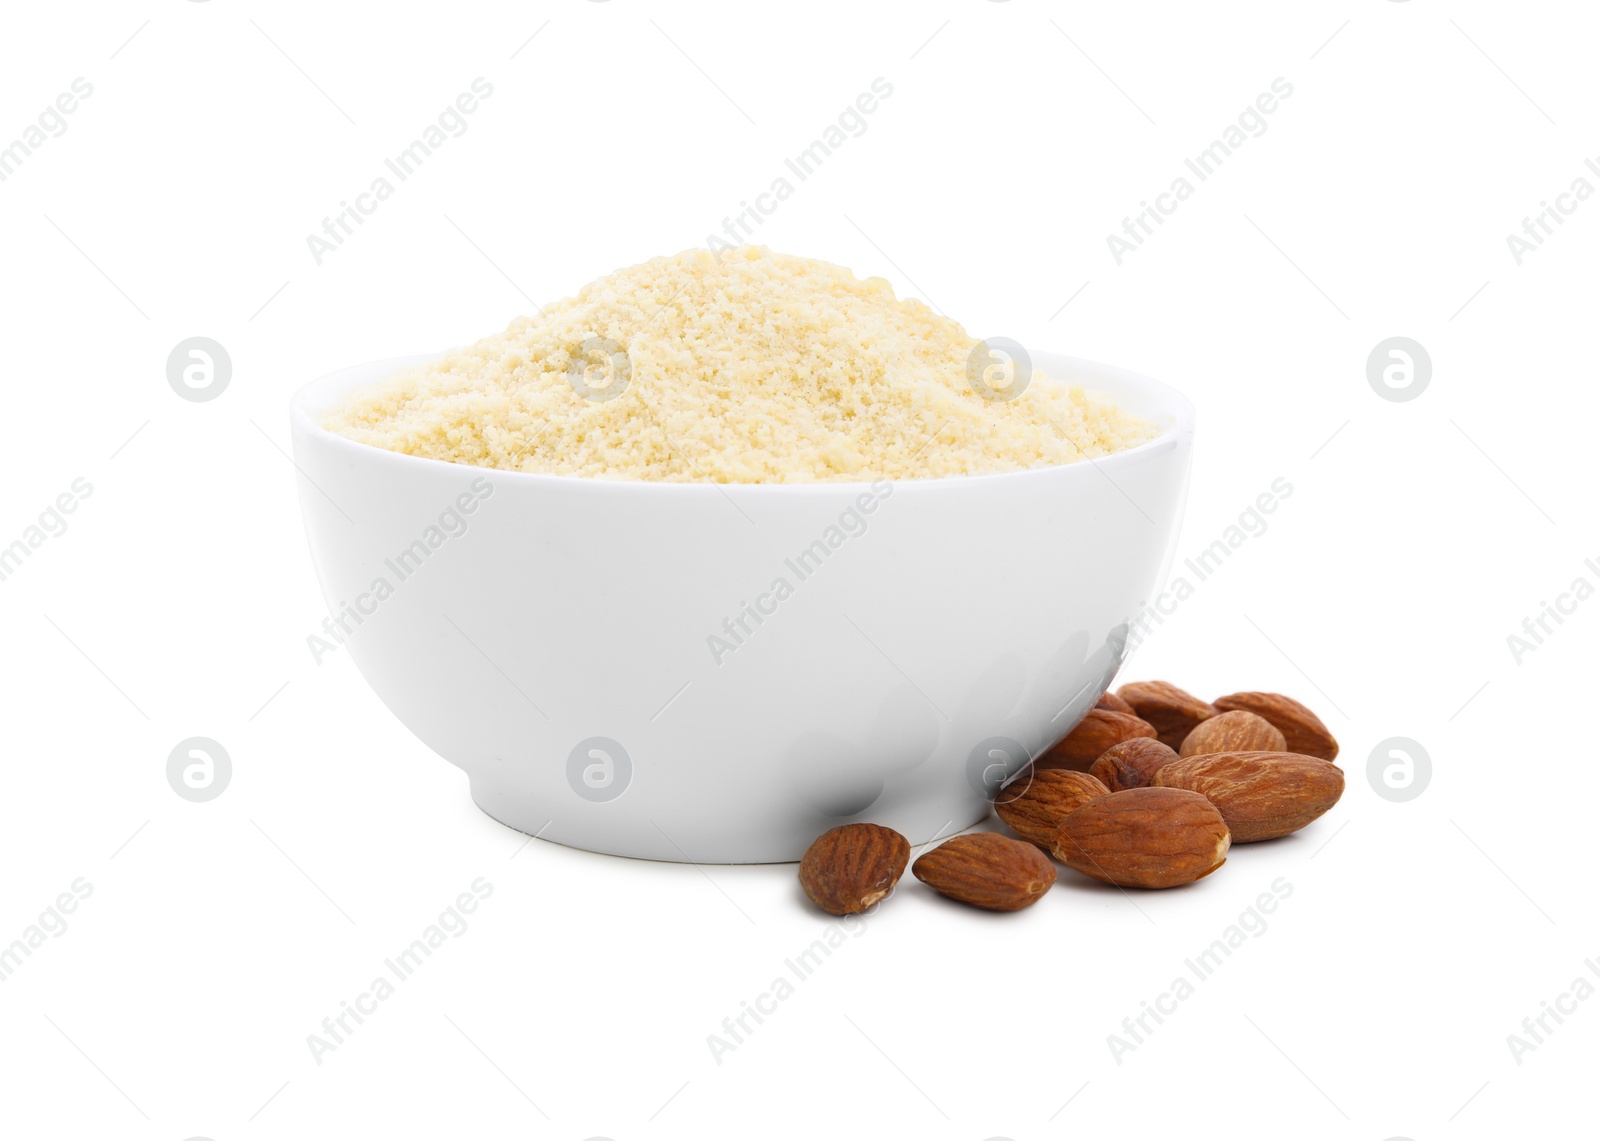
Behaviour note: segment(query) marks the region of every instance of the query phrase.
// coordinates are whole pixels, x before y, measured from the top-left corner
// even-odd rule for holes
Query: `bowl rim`
[[[549,474],[457,463],[398,452],[357,441],[322,428],[315,409],[325,409],[334,398],[362,384],[376,383],[378,369],[391,372],[439,358],[446,352],[415,354],[348,366],[320,376],[301,386],[290,398],[289,413],[292,443],[311,439],[357,462],[398,464],[420,471],[415,465],[425,465],[445,472],[475,472],[533,487],[633,491],[638,494],[723,494],[735,487],[743,494],[834,495],[849,492],[865,492],[886,481],[898,488],[991,486],[1000,481],[1015,483],[1046,478],[1090,478],[1092,472],[1108,479],[1116,470],[1173,449],[1194,434],[1195,409],[1187,397],[1167,383],[1119,367],[1055,352],[1031,352],[1035,365],[1076,374],[1069,379],[1091,391],[1106,392],[1117,400],[1127,393],[1136,393],[1148,407],[1141,416],[1171,419],[1150,441],[1105,456],[1030,469],[965,475],[778,483],[719,482],[711,480],[646,480]]]

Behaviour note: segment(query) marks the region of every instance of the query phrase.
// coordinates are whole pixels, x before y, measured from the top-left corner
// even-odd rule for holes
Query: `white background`
[[[1596,600],[1585,603],[1519,665],[1505,640],[1600,558],[1593,503],[1597,201],[1588,201],[1518,266],[1505,239],[1600,157],[1594,13],[1585,5],[1335,1],[1288,5],[863,4],[286,4],[135,2],[9,7],[1,30],[0,144],[17,136],[80,75],[94,92],[0,187],[6,369],[0,543],[9,543],[80,476],[94,492],[0,589],[6,727],[0,817],[0,942],[16,938],[79,876],[94,892],[0,987],[4,1132],[32,1137],[287,1138],[358,1135],[607,1138],[877,1135],[956,1138],[1136,1135],[1426,1139],[1567,1133],[1600,1043],[1600,1001],[1586,1001],[1518,1064],[1505,1040],[1600,957],[1592,888]],[[1179,555],[1196,554],[1280,476],[1294,495],[1144,646],[1122,677],[1166,677],[1207,697],[1240,689],[1284,690],[1317,708],[1344,744],[1345,800],[1292,840],[1237,849],[1222,872],[1188,890],[1127,896],[1063,876],[1031,911],[998,917],[943,902],[911,879],[736,1051],[715,1062],[706,1040],[829,926],[798,892],[793,867],[697,868],[623,861],[526,841],[473,807],[462,774],[427,751],[381,707],[343,653],[315,665],[304,639],[323,619],[287,461],[286,400],[306,380],[353,363],[466,343],[616,267],[702,243],[881,75],[894,94],[758,231],[761,242],[886,277],[974,330],[1127,367],[1176,383],[1200,409],[1193,489]],[[480,75],[495,91],[448,144],[319,266],[305,239]],[[479,876],[494,886],[469,926],[319,1065],[305,1042]],[[1280,76],[1294,91],[1254,137],[1119,267],[1105,240]],[[1294,891],[1250,941],[1120,1065],[1106,1042],[1280,876]],[[224,744],[235,774],[218,800],[189,804],[167,787],[167,752],[196,734]],[[185,402],[166,383],[168,351],[196,334],[226,346],[234,376],[218,400]],[[1390,736],[1412,737],[1433,757],[1432,784],[1406,804],[1383,800],[1365,777],[1369,752]],[[1427,347],[1434,377],[1417,400],[1381,400],[1365,378],[1372,346],[1400,334]]]

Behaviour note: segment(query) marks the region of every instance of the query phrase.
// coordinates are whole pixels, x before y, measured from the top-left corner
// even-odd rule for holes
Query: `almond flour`
[[[983,399],[968,380],[968,361],[978,343],[960,325],[913,299],[896,299],[890,283],[818,261],[742,246],[716,255],[698,248],[619,271],[477,343],[356,393],[326,418],[326,429],[368,445],[449,462],[523,472],[628,480],[796,483],[940,477],[1018,471],[1101,457],[1151,439],[1157,429],[1101,399],[1034,371],[1013,399]]]

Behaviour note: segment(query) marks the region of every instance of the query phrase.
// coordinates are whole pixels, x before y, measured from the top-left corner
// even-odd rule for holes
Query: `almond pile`
[[[942,895],[986,910],[1015,911],[1037,902],[1053,884],[1057,873],[1046,854],[1083,875],[1120,887],[1165,888],[1191,883],[1221,867],[1232,844],[1276,839],[1303,828],[1331,808],[1343,792],[1344,775],[1333,762],[1340,747],[1321,720],[1300,702],[1279,694],[1243,691],[1207,703],[1164,681],[1130,683],[1103,697],[1075,728],[999,791],[995,813],[1021,840],[988,832],[959,835],[916,859],[912,875]],[[810,898],[831,915],[862,912],[890,894],[909,860],[909,843],[894,830],[866,823],[836,827],[815,841],[800,863],[800,882]]]

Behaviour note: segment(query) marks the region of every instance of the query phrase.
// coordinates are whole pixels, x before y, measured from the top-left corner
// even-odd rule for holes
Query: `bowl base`
[[[474,804],[496,822],[533,837],[578,850],[619,857],[691,864],[732,865],[798,862],[811,841],[831,827],[858,821],[840,820],[819,826],[813,834],[782,836],[764,834],[743,839],[720,836],[712,850],[698,851],[680,846],[686,837],[668,835],[657,826],[653,837],[630,830],[624,833],[585,828],[579,821],[556,821],[474,782],[471,791]],[[900,830],[914,849],[933,842],[941,842],[987,819],[990,813],[987,803],[974,805],[962,812],[945,811],[941,821],[923,811],[910,820],[897,820],[893,814],[869,821]]]

